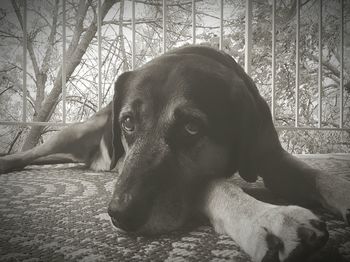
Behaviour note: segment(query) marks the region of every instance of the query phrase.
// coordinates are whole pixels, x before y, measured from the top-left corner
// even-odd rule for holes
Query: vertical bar
[[[342,128],[343,128],[343,95],[344,85],[343,80],[344,76],[343,75],[343,71],[344,57],[343,59],[344,53],[344,1],[342,0],[340,0],[341,9],[340,20],[340,93],[339,106],[340,104],[339,113],[340,114],[339,121],[339,127]]]
[[[101,26],[101,4],[101,0],[98,0],[97,20],[98,29],[97,27],[98,33],[98,110],[102,109],[101,108],[102,102],[102,74],[101,70],[102,64],[101,43],[102,45]]]
[[[66,123],[66,0],[62,0],[62,103],[63,123]]]
[[[299,87],[300,67],[299,69],[300,64],[300,60],[299,55],[300,55],[299,48],[300,42],[299,44],[300,30],[300,0],[297,0],[296,3],[296,51],[296,62],[295,90],[295,127],[298,127],[299,123]]]
[[[322,125],[322,80],[322,0],[319,0],[319,33],[318,37],[319,43],[319,63],[318,82],[318,103],[319,107],[318,114],[318,127],[319,129]]]
[[[252,0],[246,0],[246,8],[245,27],[245,71],[249,76],[251,72],[251,59],[252,39]]]
[[[135,28],[135,0],[132,0],[132,19],[131,17],[132,23],[132,70],[136,69],[136,50],[135,33],[136,29]]]
[[[221,0],[220,3],[220,32],[219,45],[219,49],[222,50],[223,48],[223,18],[224,14],[223,16],[224,4],[224,0]]]
[[[166,51],[166,21],[167,23],[166,18],[167,14],[166,10],[167,6],[166,4],[166,0],[163,0],[163,53],[167,52]]]
[[[276,9],[276,0],[273,0],[272,3],[272,81],[271,100],[271,107],[272,119],[274,123],[275,121],[275,83],[276,59],[275,55],[276,43],[276,24],[275,26],[276,21],[275,17]]]
[[[195,44],[196,44],[196,10],[195,1],[197,0],[192,0],[192,43]]]
[[[27,82],[27,33],[27,1],[25,0],[23,2],[23,51],[23,88],[22,86],[23,91],[22,110],[22,120],[23,122],[27,122]]]

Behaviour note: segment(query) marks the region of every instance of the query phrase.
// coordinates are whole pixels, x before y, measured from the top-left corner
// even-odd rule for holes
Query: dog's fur
[[[237,171],[246,181],[255,182],[258,176],[262,177],[266,186],[274,192],[296,203],[318,203],[349,220],[350,196],[350,183],[311,168],[282,149],[273,125],[268,105],[262,98],[253,82],[229,55],[204,46],[189,46],[166,53],[134,71],[122,74],[116,82],[113,102],[86,122],[67,127],[48,141],[32,150],[0,158],[0,172],[7,172],[35,163],[55,162],[68,159],[86,163],[91,169],[104,170],[116,169],[119,174],[108,210],[114,225],[125,230],[141,234],[156,234],[178,229],[203,213],[209,219],[217,232],[228,234],[256,261],[300,261],[324,245],[328,238],[326,225],[308,210],[297,206],[277,206],[261,202],[246,194],[232,183],[228,178]]]

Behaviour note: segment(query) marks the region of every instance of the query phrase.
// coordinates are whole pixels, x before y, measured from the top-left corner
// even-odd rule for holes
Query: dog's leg
[[[59,154],[54,154],[42,157],[39,157],[39,158],[32,161],[31,164],[32,165],[46,165],[59,164],[73,163],[77,163],[81,162],[79,161],[74,157],[70,154],[61,154],[57,153]]]
[[[245,193],[231,181],[227,180],[218,180],[211,183],[206,191],[203,204],[204,212],[209,218],[212,224],[217,232],[227,234],[235,240],[243,249],[247,253],[252,257],[253,261],[301,261],[316,251],[324,245],[328,239],[328,234],[325,223],[321,221],[310,211],[304,208],[296,206],[277,206],[259,201]]]
[[[37,162],[40,163],[40,159],[45,160],[46,157],[51,155],[55,156],[59,155],[63,156],[64,154],[73,160],[71,162],[80,162],[87,163],[91,158],[93,153],[98,150],[104,133],[110,131],[110,127],[106,127],[110,122],[108,111],[106,110],[101,113],[101,112],[85,122],[71,125],[72,126],[67,127],[53,135],[49,140],[42,144],[27,151],[5,156],[0,158],[0,174],[14,170],[21,169],[30,164]]]
[[[340,177],[329,174],[313,168],[285,151],[281,153],[275,154],[268,154],[260,160],[260,175],[263,177],[265,185],[274,192],[289,200],[299,204],[317,203],[322,205],[326,208],[334,213],[339,214],[350,224],[350,182]]]

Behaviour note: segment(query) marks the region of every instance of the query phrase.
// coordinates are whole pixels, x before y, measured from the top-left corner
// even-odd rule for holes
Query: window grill
[[[326,127],[322,126],[322,65],[323,60],[322,53],[323,46],[322,39],[322,32],[323,28],[322,19],[322,0],[318,0],[318,43],[319,41],[318,51],[318,122],[316,127],[312,126],[299,126],[299,113],[300,105],[299,101],[300,73],[300,0],[296,0],[296,34],[295,73],[295,101],[294,126],[275,126],[279,130],[315,130],[338,131],[350,131],[350,128],[344,126],[344,120],[343,116],[344,112],[344,0],[340,0],[341,10],[339,30],[340,70],[339,122],[338,127]],[[27,34],[27,1],[24,0],[23,13],[23,36],[22,40],[23,52],[23,77],[22,121],[0,121],[0,125],[27,126],[63,126],[71,124],[66,122],[66,35],[66,0],[61,0],[62,4],[62,38],[63,36],[62,46],[62,121],[54,123],[52,122],[39,122],[27,121]],[[244,67],[247,74],[251,74],[251,61],[253,44],[252,39],[253,0],[245,0],[245,11],[246,16],[245,21],[245,52]],[[271,105],[270,105],[273,121],[276,122],[276,16],[276,0],[272,0],[272,41],[271,45],[272,49],[272,66],[271,73],[272,77],[271,90]],[[102,24],[101,17],[101,0],[98,0],[97,7],[98,72],[98,110],[102,105],[102,74],[101,70],[102,66],[101,54],[102,43],[101,28]],[[132,69],[136,69],[136,54],[135,31],[136,18],[135,15],[135,0],[131,0],[131,26],[132,30],[131,39]],[[162,5],[163,9],[162,16],[162,51],[166,53],[167,47],[167,0],[162,0]],[[223,49],[224,31],[224,0],[220,0],[220,24],[219,49]],[[192,43],[196,44],[196,1],[192,0]]]

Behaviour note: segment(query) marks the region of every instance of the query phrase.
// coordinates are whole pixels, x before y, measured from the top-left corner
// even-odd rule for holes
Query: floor
[[[63,165],[39,167],[34,166],[21,171],[0,175],[0,261],[249,261],[248,257],[229,237],[216,234],[209,226],[202,226],[190,232],[178,232],[153,238],[132,236],[116,230],[111,227],[106,209],[113,186],[115,175],[109,172],[97,173],[78,165],[64,166]],[[312,261],[350,261],[350,227],[345,225],[342,221],[321,209],[316,209],[315,213],[321,216],[327,223],[330,233],[330,239],[324,249]],[[350,155],[342,154],[318,155],[300,156],[311,165],[326,170],[331,174],[342,176],[350,181]],[[235,178],[243,187],[261,192],[261,198],[279,201],[275,196],[263,189],[261,180],[252,185]]]

